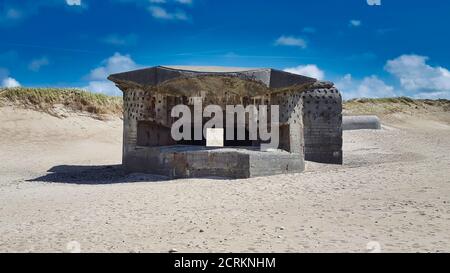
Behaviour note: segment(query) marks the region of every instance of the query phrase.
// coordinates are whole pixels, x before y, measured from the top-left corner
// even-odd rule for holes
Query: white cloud
[[[325,73],[318,66],[313,64],[308,64],[310,65],[301,65],[296,67],[283,69],[285,70],[284,71],[295,74],[311,77],[319,80],[323,80],[325,77]]]
[[[385,70],[387,71],[399,79],[401,85],[405,90],[422,93],[431,92],[435,93],[445,91],[450,93],[450,72],[448,69],[438,66],[434,67],[427,64],[428,57],[416,55],[403,55],[395,59],[390,60],[386,63]]]
[[[101,66],[96,68],[92,70],[88,76],[89,82],[85,89],[93,92],[102,93],[113,95],[117,95],[120,94],[120,90],[111,82],[106,79],[111,74],[117,73],[124,72],[137,69],[139,67],[129,55],[123,55],[119,53],[115,53],[114,55],[103,61]]]
[[[180,21],[188,20],[188,16],[187,15],[184,11],[180,10],[179,10],[172,12],[168,12],[166,9],[159,6],[150,6],[148,9],[154,18],[165,20],[182,20]]]
[[[29,70],[36,72],[37,72],[44,66],[45,66],[49,65],[49,61],[47,57],[43,57],[36,59],[32,60],[28,66]]]
[[[2,87],[9,88],[20,87],[21,85],[16,79],[9,77],[8,77],[2,80]]]
[[[387,61],[384,69],[392,75],[399,81],[400,85],[397,90],[392,86],[387,84],[375,75],[359,80],[354,80],[349,73],[336,82],[336,86],[340,89],[346,99],[361,97],[393,97],[402,95],[406,95],[415,98],[426,99],[450,99],[450,71],[446,68],[438,66],[432,66],[426,63],[430,59],[425,56],[410,54],[412,55],[403,55],[391,60]]]
[[[93,81],[89,82],[88,86],[82,88],[92,92],[97,93],[101,93],[114,96],[118,96],[121,95],[121,91],[117,88],[113,82],[107,81]]]
[[[81,0],[66,0],[66,4],[70,6],[81,6],[82,2],[81,4]]]
[[[362,25],[362,22],[359,20],[350,20],[349,25],[349,26],[354,27],[358,27]]]
[[[185,9],[193,7],[194,0],[113,0],[115,1],[123,3],[133,4],[137,6],[141,9],[145,9],[150,13],[152,17],[162,21],[174,22],[179,21],[190,21],[192,17],[190,15]]]
[[[18,81],[10,76],[9,75],[9,70],[5,68],[0,67],[0,87],[7,88],[9,88],[20,87],[21,85]]]
[[[348,74],[336,82],[336,87],[340,90],[343,95],[344,99],[359,98],[375,98],[390,97],[394,97],[398,96],[395,92],[395,90],[393,86],[388,85],[383,81],[374,75],[365,78],[361,80],[354,80],[351,74]]]
[[[94,80],[104,80],[111,74],[132,70],[138,68],[138,66],[132,59],[129,55],[123,55],[119,53],[115,53],[114,55],[103,61],[101,66],[92,70],[89,75],[89,79]]]
[[[413,97],[417,99],[450,99],[450,91],[444,91],[440,92],[436,92],[420,93],[414,95]]]
[[[291,36],[284,36],[284,35],[282,36],[276,40],[275,44],[279,46],[291,46],[303,48],[303,49],[307,47],[307,43],[303,38]]]

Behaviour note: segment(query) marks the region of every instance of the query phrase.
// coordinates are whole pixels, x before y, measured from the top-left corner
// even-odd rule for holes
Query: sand
[[[240,180],[210,179],[191,179],[168,181],[161,177],[140,174],[126,175],[120,170],[122,126],[119,118],[103,121],[70,112],[63,119],[34,111],[4,107],[0,109],[0,252],[66,252],[80,247],[80,252],[167,252],[173,249],[183,252],[369,252],[368,248],[380,246],[381,252],[450,252],[450,126],[446,123],[406,117],[391,119],[380,131],[364,130],[344,133],[345,164],[341,166],[325,165],[308,162],[306,173]]]

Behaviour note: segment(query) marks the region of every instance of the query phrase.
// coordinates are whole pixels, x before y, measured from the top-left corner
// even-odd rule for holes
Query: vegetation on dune
[[[48,88],[5,88],[0,90],[0,104],[10,104],[17,105],[49,113],[54,114],[53,110],[56,105],[62,105],[67,108],[76,111],[82,111],[97,115],[122,115],[122,98],[109,96],[102,94],[93,93],[78,89]]]
[[[407,97],[397,97],[393,98],[361,98],[348,100],[343,103],[349,105],[357,103],[370,103],[374,104],[387,103],[398,104],[415,105],[419,105],[424,104],[438,106],[445,106],[450,104],[450,100],[444,99],[433,100],[427,99],[414,99]]]
[[[398,97],[394,98],[362,98],[354,99],[346,101],[347,104],[356,103],[398,103],[411,104],[415,104],[415,100],[411,98],[407,97]]]
[[[450,100],[441,99],[437,100],[421,99],[414,99],[407,97],[399,97],[395,98],[362,98],[349,100],[344,102],[344,111],[349,114],[374,114],[381,115],[397,113],[412,113],[417,111],[428,112],[446,112],[450,111]]]

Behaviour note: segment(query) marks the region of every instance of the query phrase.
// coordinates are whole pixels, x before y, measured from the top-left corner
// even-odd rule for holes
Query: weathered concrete
[[[373,129],[377,130],[381,129],[381,124],[380,119],[376,116],[344,116],[343,119],[343,130],[354,130],[369,129]]]
[[[303,100],[303,114],[305,149],[305,159],[311,161],[323,163],[342,164],[343,160],[342,145],[343,141],[342,136],[342,98],[338,90],[329,83],[317,83],[315,88],[304,92],[302,96]]]
[[[303,172],[304,168],[304,163],[301,155],[289,153],[285,151],[279,150],[263,152],[258,149],[253,147],[223,148],[212,148],[200,146],[189,146],[175,145],[177,146],[155,147],[139,147],[133,151],[127,154],[127,159],[125,162],[125,168],[132,172],[151,173],[166,176],[172,178],[220,177],[237,179],[282,174]]]
[[[191,68],[195,70],[187,70],[161,66],[143,69],[134,71],[114,74],[107,78],[119,85],[130,85],[151,86],[156,86],[168,81],[171,80],[183,78],[193,78],[205,76],[214,76],[218,77],[222,76],[229,77],[236,77],[245,80],[257,81],[263,83],[266,87],[273,88],[277,88],[288,87],[294,85],[299,85],[307,83],[312,83],[316,81],[315,79],[304,76],[289,73],[273,69],[260,69],[248,70],[235,68],[233,72],[232,69],[221,69],[216,68],[211,71],[207,71],[207,69]]]
[[[249,70],[233,68],[206,68],[192,67],[186,68],[155,67],[146,69],[116,74],[109,77],[124,93],[124,131],[123,164],[127,170],[168,175],[174,178],[208,176],[224,176],[236,178],[304,171],[304,159],[326,163],[342,163],[342,99],[337,89],[330,82],[321,82],[311,78],[272,69],[257,69]],[[227,105],[261,106],[280,105],[280,148],[287,154],[250,152],[245,148],[235,148],[234,152],[222,153],[220,149],[209,153],[196,151],[173,152],[180,145],[206,145],[206,141],[191,143],[178,143],[171,138],[170,129],[175,120],[171,116],[171,108],[180,104],[193,108],[194,100],[200,97],[204,108],[211,104],[221,106],[224,110]],[[236,146],[248,146],[248,143],[238,142]],[[200,162],[202,167],[196,169],[196,161]],[[262,143],[254,142],[250,144],[257,147]]]

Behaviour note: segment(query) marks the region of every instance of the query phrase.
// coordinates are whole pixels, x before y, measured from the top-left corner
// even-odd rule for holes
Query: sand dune
[[[367,252],[368,242],[377,241],[384,252],[427,252],[450,251],[450,137],[450,125],[443,119],[430,120],[428,115],[418,116],[403,113],[383,116],[384,128],[379,131],[356,131],[344,132],[345,166],[337,166],[308,163],[306,172],[302,174],[238,180],[197,179],[166,181],[161,177],[140,174],[126,175],[120,170],[122,126],[119,118],[102,121],[77,113],[68,112],[61,118],[30,110],[9,107],[0,107],[0,252],[66,252],[68,242],[78,241],[82,252],[167,252],[174,248],[182,252]],[[440,114],[448,119],[449,112]]]

